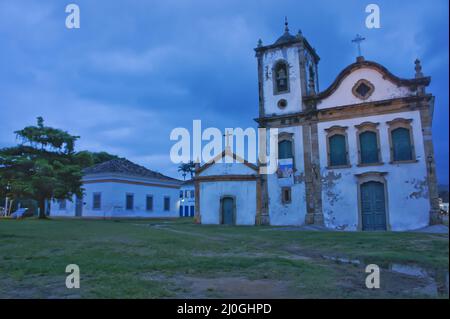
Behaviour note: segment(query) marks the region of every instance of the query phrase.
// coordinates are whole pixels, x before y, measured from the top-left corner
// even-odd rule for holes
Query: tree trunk
[[[46,219],[46,200],[44,199],[40,199],[39,202],[39,219]]]

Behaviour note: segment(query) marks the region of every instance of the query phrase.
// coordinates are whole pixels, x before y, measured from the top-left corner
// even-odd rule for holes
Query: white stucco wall
[[[236,225],[255,225],[255,220],[257,207],[256,202],[257,202],[256,193],[257,182],[252,180],[246,181],[228,181],[224,180],[216,181],[199,181],[199,199],[201,219],[201,224],[219,224],[221,212],[221,198],[225,196],[230,196],[235,199],[236,215]],[[214,176],[222,178],[231,175],[236,175],[249,176],[256,175],[257,171],[240,162],[230,163],[224,163],[227,161],[231,161],[232,157],[227,154],[222,158],[223,163],[215,163],[204,170],[197,175],[199,177],[210,177]]]
[[[200,204],[201,220],[202,224],[220,224],[221,205],[220,201],[222,196],[231,196],[235,198],[236,212],[236,225],[254,225],[256,216],[256,181],[219,181],[215,182],[201,182],[199,186],[200,188]]]
[[[383,79],[383,74],[377,70],[370,68],[362,68],[354,71],[344,78],[340,85],[332,95],[322,100],[317,106],[318,109],[324,109],[339,106],[357,104],[364,102],[370,102],[390,99],[415,95],[415,92],[410,91],[408,87],[399,87],[387,79]],[[367,100],[363,101],[352,94],[352,87],[361,79],[365,79],[369,81],[374,85],[375,89],[372,95]]]
[[[301,90],[298,46],[292,47],[286,47],[269,50],[263,54],[263,84],[264,96],[265,114],[269,116],[273,114],[286,114],[300,112],[302,108]],[[289,70],[289,74],[290,92],[281,94],[274,95],[273,85],[272,68],[278,60],[283,60],[287,61],[290,67]],[[286,99],[288,103],[286,109],[281,109],[276,105],[280,99]],[[266,69],[269,75],[266,79]]]
[[[293,134],[294,152],[295,166],[297,170],[294,175],[298,177],[299,183],[295,183],[291,185],[291,193],[292,201],[288,204],[283,204],[281,196],[282,185],[280,185],[278,176],[274,174],[269,175],[267,180],[268,184],[269,202],[269,216],[271,225],[301,225],[305,223],[306,207],[305,187],[304,176],[303,138],[302,129],[299,125],[294,127],[282,128],[279,129],[279,134],[284,132]]]
[[[399,231],[420,228],[428,225],[430,208],[426,180],[427,170],[423,143],[422,130],[419,111],[413,111],[391,114],[357,118],[330,122],[323,122],[318,124],[319,136],[319,145],[321,172],[323,178],[322,193],[323,209],[326,226],[332,228],[350,230],[356,230],[358,223],[358,198],[357,177],[354,175],[366,172],[386,172],[385,178],[387,182],[388,210],[391,229]],[[418,162],[405,164],[390,164],[390,148],[387,122],[397,118],[412,119],[412,123],[415,153]],[[379,123],[380,145],[383,165],[364,167],[358,167],[357,130],[355,126],[366,121]],[[350,168],[327,170],[326,129],[336,125],[348,127],[347,132],[349,151]]]
[[[83,180],[88,180],[93,183],[83,183],[84,193],[83,202],[82,217],[141,217],[145,218],[158,217],[177,217],[179,210],[179,189],[159,186],[138,185],[129,183],[109,182],[95,182],[96,179],[103,179],[105,176],[99,177],[87,177]],[[59,210],[59,205],[56,203],[52,203],[51,212],[51,216],[75,216],[75,199],[73,202],[67,201],[66,206],[66,210]],[[101,193],[101,210],[93,209],[93,193]],[[126,210],[126,194],[134,194],[134,210]],[[146,195],[153,195],[153,211],[146,211]],[[170,211],[164,211],[164,196],[170,196]],[[142,182],[144,179],[127,177],[127,180],[131,182]],[[118,176],[107,175],[112,178],[120,178]],[[123,176],[119,179],[124,180]]]

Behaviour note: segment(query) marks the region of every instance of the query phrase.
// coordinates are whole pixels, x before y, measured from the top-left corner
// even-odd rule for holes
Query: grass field
[[[439,234],[407,233],[390,233],[308,232],[272,227],[231,227],[195,225],[191,219],[171,220],[44,220],[29,219],[21,221],[0,220],[0,298],[393,298],[448,297],[448,236]],[[374,263],[381,267],[381,289],[370,290],[365,287],[365,264]],[[81,289],[67,289],[65,285],[65,269],[68,264],[78,264],[81,274]]]

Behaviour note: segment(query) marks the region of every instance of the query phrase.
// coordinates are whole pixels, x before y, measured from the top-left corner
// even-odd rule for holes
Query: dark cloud
[[[15,143],[12,131],[34,122],[36,116],[42,115],[50,125],[59,126],[82,136],[78,147],[82,149],[110,151],[171,175],[176,175],[176,165],[171,164],[168,156],[171,145],[168,134],[176,126],[191,127],[193,119],[202,119],[204,126],[229,127],[257,127],[253,121],[257,114],[257,73],[253,49],[259,37],[267,44],[272,42],[282,33],[284,16],[288,15],[291,31],[302,30],[321,57],[319,72],[321,89],[325,89],[345,66],[353,62],[356,50],[350,41],[357,32],[367,36],[362,50],[367,59],[378,61],[400,77],[412,77],[414,73],[414,58],[422,58],[425,73],[434,77],[429,91],[436,95],[434,133],[440,181],[448,184],[448,2],[418,0],[405,2],[377,1],[381,8],[382,26],[381,30],[369,30],[364,27],[366,1],[205,1],[137,1],[76,0],[81,10],[81,30],[68,30],[64,27],[66,2],[58,0],[49,1],[31,0],[3,0],[0,4],[0,70],[0,146]]]

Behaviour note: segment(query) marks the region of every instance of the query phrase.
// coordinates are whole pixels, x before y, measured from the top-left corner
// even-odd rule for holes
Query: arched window
[[[287,92],[289,91],[289,71],[287,63],[283,61],[279,61],[275,66],[273,71],[274,79],[274,93],[277,94]]]
[[[350,167],[348,155],[347,132],[347,127],[339,126],[334,126],[325,130],[327,133],[326,139],[327,143],[328,163],[328,168],[343,168]]]
[[[391,149],[391,162],[395,163],[398,162],[402,163],[415,162],[416,160],[415,152],[414,148],[413,131],[412,123],[412,119],[397,118],[392,121],[386,122],[389,126],[389,137]]]
[[[379,132],[378,127],[379,123],[367,122],[362,123],[354,126],[357,130],[358,155],[359,161],[359,166],[374,165],[382,165],[380,145]]]
[[[346,139],[345,135],[341,134],[336,134],[329,137],[329,142],[330,154],[329,156],[330,166],[343,166],[348,164],[347,160]]]
[[[373,164],[379,162],[379,154],[378,141],[377,134],[372,131],[366,131],[359,134],[360,150],[360,160],[361,164]]]
[[[281,159],[286,159],[293,158],[292,143],[292,141],[288,140],[283,140],[279,142],[278,147],[278,158]]]
[[[407,161],[412,160],[412,147],[410,137],[410,133],[409,129],[405,128],[398,128],[391,131],[392,136],[393,152],[393,157],[394,161]]]

